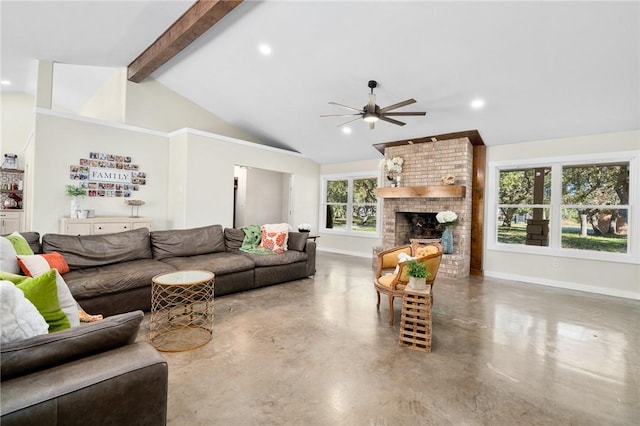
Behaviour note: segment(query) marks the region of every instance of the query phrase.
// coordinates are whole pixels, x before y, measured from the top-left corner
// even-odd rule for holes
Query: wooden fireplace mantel
[[[393,187],[385,187],[377,188],[376,194],[378,198],[465,198],[466,187],[459,185],[431,185],[429,186]]]

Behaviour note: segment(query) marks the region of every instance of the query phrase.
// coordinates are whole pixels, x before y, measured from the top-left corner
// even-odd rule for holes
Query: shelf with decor
[[[4,210],[21,210],[23,207],[23,186],[24,170],[4,167],[0,169],[0,207]]]
[[[465,198],[466,187],[461,185],[427,185],[425,186],[388,187],[377,188],[376,192],[377,198]]]

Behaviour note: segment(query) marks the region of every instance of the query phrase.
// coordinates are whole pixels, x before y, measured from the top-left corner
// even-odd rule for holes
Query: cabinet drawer
[[[1,211],[0,214],[0,218],[11,219],[15,219],[19,220],[20,218],[21,213],[19,212],[15,212]]]
[[[90,235],[92,229],[90,223],[66,223],[66,229],[64,229],[64,233],[70,235]]]
[[[97,234],[114,233],[126,231],[133,229],[131,222],[117,222],[113,223],[93,223],[93,235]]]

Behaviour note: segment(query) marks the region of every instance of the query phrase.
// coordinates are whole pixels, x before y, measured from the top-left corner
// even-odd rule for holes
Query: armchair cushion
[[[378,280],[377,280],[379,284],[390,289],[394,289],[393,287],[393,282],[397,279],[397,275],[395,274],[388,274],[390,275],[385,275],[378,278]],[[404,284],[398,284],[396,288],[395,289],[401,289],[404,288]]]

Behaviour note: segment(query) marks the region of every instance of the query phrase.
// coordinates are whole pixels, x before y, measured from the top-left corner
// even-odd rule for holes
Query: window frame
[[[379,187],[380,183],[380,175],[379,171],[369,171],[367,172],[325,174],[320,176],[320,210],[319,214],[320,222],[319,232],[328,234],[360,237],[367,238],[380,238],[381,228],[381,201],[379,197],[375,203],[376,209],[376,231],[355,231],[351,229],[352,223],[353,208],[357,205],[368,205],[368,203],[355,203],[353,200],[353,180],[368,178],[376,180],[376,186]],[[326,228],[327,196],[327,181],[347,180],[348,184],[346,209],[347,223],[347,229],[342,229]],[[337,203],[342,205],[344,203]]]
[[[640,219],[639,198],[640,186],[638,164],[640,155],[640,151],[623,151],[607,153],[578,155],[520,160],[513,160],[493,161],[488,163],[488,177],[487,188],[491,189],[487,197],[486,214],[487,219],[486,228],[487,241],[486,246],[487,250],[522,253],[548,256],[595,260],[625,263],[640,264],[640,232],[636,231],[640,226]],[[584,250],[561,247],[562,222],[562,210],[566,205],[562,201],[562,166],[603,165],[622,162],[629,162],[629,204],[621,207],[628,208],[628,253],[603,252],[591,250]],[[497,230],[499,198],[499,179],[501,170],[526,169],[524,168],[551,167],[551,204],[539,206],[550,209],[549,225],[550,229],[549,238],[549,246],[532,246],[497,242],[498,236]],[[539,207],[533,204],[527,207]],[[606,206],[610,208],[616,206]]]

